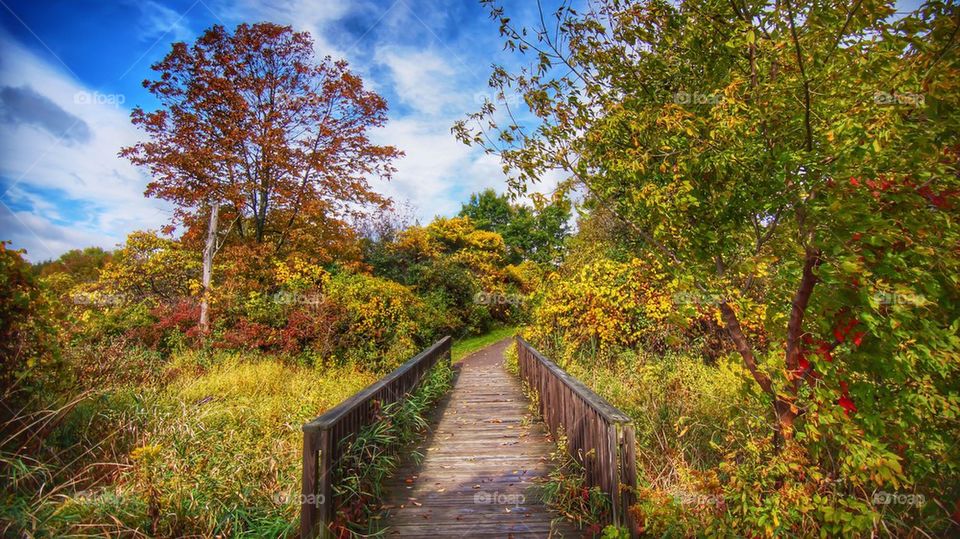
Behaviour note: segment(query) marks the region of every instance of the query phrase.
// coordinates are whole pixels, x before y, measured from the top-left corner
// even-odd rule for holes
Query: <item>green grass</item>
[[[506,338],[514,336],[518,332],[518,327],[507,327],[494,330],[483,335],[465,338],[454,342],[451,352],[452,356],[452,362],[457,362],[469,355],[488,346]]]

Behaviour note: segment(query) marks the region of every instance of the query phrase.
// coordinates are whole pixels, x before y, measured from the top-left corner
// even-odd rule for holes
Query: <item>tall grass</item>
[[[169,362],[164,384],[119,385],[85,393],[69,406],[50,407],[33,421],[48,419],[57,426],[39,434],[41,450],[22,448],[22,440],[5,440],[0,452],[3,535],[50,536],[278,537],[293,534],[299,510],[301,424],[373,382],[375,375],[351,368],[316,369],[294,365],[280,357],[219,353],[200,364],[188,353]]]
[[[448,392],[451,386],[453,371],[446,362],[438,362],[412,394],[401,400],[387,405],[380,410],[376,421],[361,430],[354,438],[347,440],[343,455],[338,464],[338,476],[342,480],[333,487],[337,505],[336,520],[333,525],[336,537],[381,535],[386,531],[378,526],[377,518],[384,480],[392,474],[401,462],[400,451],[413,443],[429,425],[426,415],[432,406]],[[422,455],[414,453],[414,458],[422,460]]]
[[[590,455],[578,454],[576,457],[570,454],[566,437],[562,430],[557,437],[556,446],[550,457],[552,468],[541,487],[541,498],[547,505],[560,513],[565,518],[573,522],[589,536],[595,536],[601,532],[601,522],[608,518],[611,506],[610,498],[597,486],[587,486],[585,467],[581,464],[584,458],[590,458]]]

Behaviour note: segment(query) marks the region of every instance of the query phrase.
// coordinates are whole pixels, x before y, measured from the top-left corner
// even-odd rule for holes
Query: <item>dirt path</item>
[[[529,414],[529,400],[523,395],[519,381],[504,369],[504,352],[511,341],[507,339],[477,352],[457,364],[458,373],[452,391],[438,406],[431,422],[431,432],[417,450],[425,456],[420,466],[412,462],[401,468],[385,485],[385,503],[388,511],[383,520],[389,537],[579,537],[580,533],[566,521],[550,524],[558,515],[542,504],[532,486],[549,471],[549,455],[554,445],[547,439],[544,425]]]

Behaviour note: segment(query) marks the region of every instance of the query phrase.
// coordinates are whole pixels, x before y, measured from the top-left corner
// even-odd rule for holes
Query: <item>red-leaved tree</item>
[[[174,202],[176,210],[173,222],[185,225],[196,236],[205,235],[200,325],[205,330],[209,322],[208,303],[214,255],[226,241],[250,242],[277,255],[309,237],[329,237],[332,231],[341,231],[346,218],[371,206],[385,207],[390,201],[372,191],[368,180],[373,177],[388,179],[394,171],[392,160],[402,154],[395,147],[372,144],[368,130],[385,124],[387,105],[382,97],[364,88],[362,80],[349,70],[345,61],[315,60],[310,35],[270,23],[240,24],[232,34],[220,25],[211,28],[192,44],[176,42],[164,59],[152,66],[158,77],[143,83],[162,105],[150,113],[138,107],[132,112],[132,122],[146,132],[148,138],[120,152],[134,164],[146,166],[153,176],[145,194]]]

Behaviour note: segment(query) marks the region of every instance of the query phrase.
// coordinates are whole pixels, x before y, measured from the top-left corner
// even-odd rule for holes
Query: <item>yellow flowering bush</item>
[[[330,279],[329,300],[340,306],[342,310],[340,318],[337,323],[339,336],[338,349],[347,361],[356,361],[376,371],[385,371],[395,367],[415,354],[432,336],[432,323],[436,316],[431,316],[428,306],[407,287],[395,282],[363,274],[343,274]]]
[[[277,285],[283,289],[296,292],[300,292],[311,289],[322,289],[329,283],[330,275],[322,266],[306,261],[299,257],[295,257],[285,262],[275,261],[274,275]]]
[[[626,262],[601,258],[575,269],[569,273],[552,273],[546,280],[542,299],[534,314],[534,331],[545,337],[550,334],[561,342],[560,349],[577,350],[588,347],[605,351],[613,347],[633,347],[655,337],[655,333],[662,333],[664,323],[674,310],[671,302],[669,285],[658,286],[657,271],[648,263],[636,258]]]

